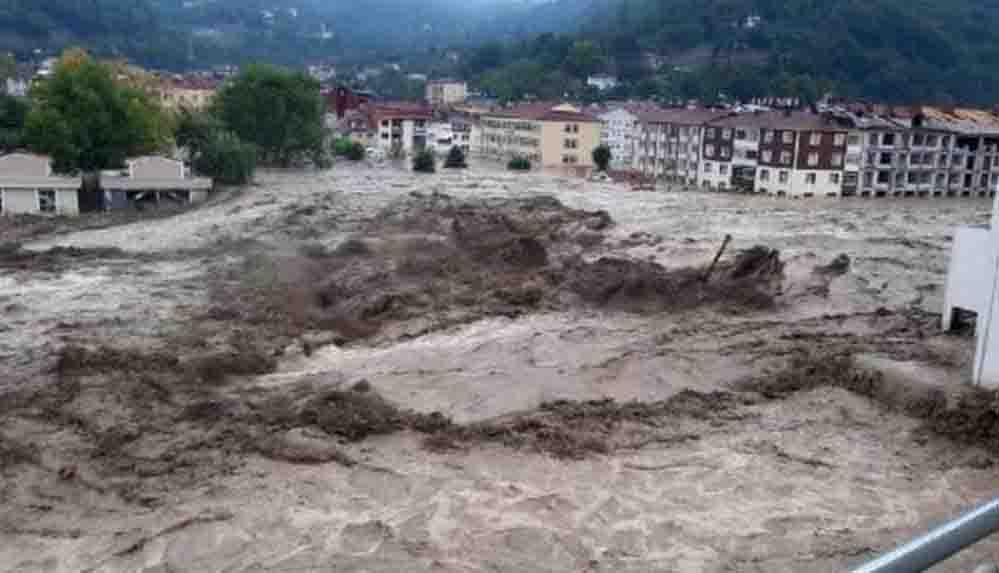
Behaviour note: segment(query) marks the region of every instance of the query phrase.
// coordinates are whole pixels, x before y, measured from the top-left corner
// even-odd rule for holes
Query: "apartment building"
[[[640,126],[638,114],[625,107],[615,107],[597,116],[602,123],[601,136],[601,143],[608,146],[611,151],[611,168],[617,170],[632,168],[634,161],[634,147],[640,133]]]
[[[801,112],[753,112],[726,116],[707,123],[704,128],[701,168],[698,175],[698,185],[715,190],[734,190],[791,197],[842,196],[848,139],[854,125],[844,118],[832,115]]]
[[[999,116],[989,111],[969,109],[946,109],[930,107],[894,108],[877,107],[872,110],[880,115],[862,115],[860,121],[862,167],[858,195],[866,197],[992,197],[999,183]]]
[[[200,111],[205,109],[210,105],[218,87],[219,83],[213,79],[201,78],[177,78],[165,80],[160,87],[158,94],[162,105],[166,110],[177,111],[183,108]]]
[[[696,109],[671,109],[667,110],[646,110],[638,113],[639,122],[638,135],[634,142],[634,149],[632,157],[632,167],[653,178],[663,178],[671,181],[693,185],[697,184],[701,152],[701,138],[705,124],[725,115],[724,111]]]
[[[433,112],[425,106],[399,102],[401,103],[383,103],[367,105],[365,109],[368,119],[370,134],[370,144],[392,156],[407,156],[427,148],[429,140],[429,132],[428,127],[433,118]]]
[[[468,93],[466,82],[448,79],[429,81],[426,86],[426,99],[429,104],[436,107],[441,106],[448,106],[454,104],[461,103],[466,100]]]
[[[547,167],[570,167],[593,168],[592,152],[600,143],[601,121],[569,104],[533,103],[483,114],[480,123],[482,131],[482,154],[488,157],[504,160],[517,156],[526,157],[536,166]]]

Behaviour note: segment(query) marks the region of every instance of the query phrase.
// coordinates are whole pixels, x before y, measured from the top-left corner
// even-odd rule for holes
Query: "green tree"
[[[209,113],[183,108],[179,112],[176,126],[175,139],[178,146],[187,149],[192,158],[201,152],[210,141],[219,133],[225,130],[225,125],[217,118]]]
[[[457,146],[452,146],[445,161],[444,167],[450,169],[459,169],[466,168],[467,166],[465,155],[461,148]]]
[[[432,151],[428,149],[425,149],[416,153],[413,159],[413,170],[422,173],[434,173],[436,170],[436,159]]]
[[[597,166],[599,171],[606,171],[612,158],[612,153],[610,148],[607,144],[602,144],[593,149],[592,156],[594,162]]]
[[[241,141],[234,133],[219,131],[210,135],[209,139],[202,144],[198,154],[193,161],[193,165],[196,172],[201,175],[212,177],[216,182],[228,185],[243,185],[251,182],[256,166],[256,151],[253,145]]]
[[[22,134],[29,109],[28,102],[22,99],[0,94],[0,152],[8,153],[22,146]]]
[[[148,95],[116,80],[109,67],[94,60],[81,51],[70,51],[63,56],[50,77],[32,89],[32,107],[25,124],[24,141],[32,151],[51,156],[58,171],[92,171],[121,167],[129,156],[152,153],[166,147],[170,141],[171,123],[168,117]]]
[[[285,71],[268,65],[250,65],[219,91],[213,103],[213,111],[241,140],[255,144],[264,163],[286,166],[298,160],[323,156],[323,103],[318,82],[301,73]]]

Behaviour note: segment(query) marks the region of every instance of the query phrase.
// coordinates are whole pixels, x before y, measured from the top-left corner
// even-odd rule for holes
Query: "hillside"
[[[387,57],[397,59],[412,58],[448,48],[475,45],[491,39],[510,39],[547,31],[564,31],[577,18],[563,8],[577,4],[572,0],[365,0],[361,2],[334,2],[327,0],[69,0],[51,3],[34,0],[7,0],[0,4],[0,51],[12,51],[24,57],[38,49],[51,53],[69,45],[82,45],[101,54],[126,56],[150,67],[175,69],[258,60],[297,65],[315,59],[337,58],[341,61],[365,63]]]
[[[999,2],[993,0],[661,0],[619,0],[598,5],[571,41],[508,45],[503,61],[496,68],[472,68],[467,71],[487,79],[503,75],[503,69],[516,65],[522,83],[537,91],[547,91],[544,79],[523,76],[529,62],[557,60],[557,68],[564,72],[572,68],[566,47],[589,41],[595,51],[595,61],[580,71],[602,70],[615,73],[631,82],[630,93],[640,95],[656,93],[668,96],[714,98],[720,93],[739,98],[770,95],[799,95],[811,100],[826,93],[899,102],[919,100],[988,104],[999,98],[999,80],[993,70],[999,54]],[[563,74],[562,83],[583,79],[579,74]],[[658,65],[658,74],[649,69],[652,62]]]

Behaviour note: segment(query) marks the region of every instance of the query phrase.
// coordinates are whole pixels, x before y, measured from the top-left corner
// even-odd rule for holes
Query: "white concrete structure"
[[[999,198],[996,199],[993,210],[990,228],[972,226],[960,227],[955,235],[946,288],[942,324],[944,331],[951,331],[956,308],[976,312],[976,352],[972,380],[975,385],[999,388],[999,228]]]
[[[612,76],[601,74],[590,76],[587,79],[587,84],[589,87],[593,87],[600,91],[603,91],[613,89],[618,86],[618,80]]]
[[[149,156],[128,160],[127,175],[118,177],[110,176],[101,176],[101,187],[105,192],[105,208],[117,208],[145,201],[160,202],[169,201],[183,203],[197,203],[205,200],[213,185],[210,179],[191,177],[183,162],[159,156]]]
[[[79,194],[82,182],[80,178],[53,176],[51,162],[48,157],[22,153],[13,153],[0,158],[0,214],[54,214],[74,215],[79,213]]]
[[[610,165],[612,169],[618,170],[632,168],[634,159],[634,149],[641,132],[638,116],[624,108],[615,108],[598,116],[602,124],[601,133],[601,143],[607,145],[611,149],[612,159]]]

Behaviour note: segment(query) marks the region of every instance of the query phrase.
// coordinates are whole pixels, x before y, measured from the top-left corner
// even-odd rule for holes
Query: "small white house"
[[[191,177],[186,166],[181,161],[159,156],[148,156],[129,160],[127,164],[127,174],[122,176],[101,176],[101,187],[105,193],[105,204],[107,208],[117,208],[139,203],[150,202],[197,203],[205,200],[212,187],[212,181],[208,179]]]
[[[960,309],[976,312],[976,353],[972,380],[975,385],[999,388],[999,220],[999,196],[996,197],[990,227],[980,226],[967,226],[959,228],[955,234],[946,286],[942,325],[945,331],[951,331],[956,310]]]
[[[79,195],[82,183],[80,178],[55,176],[52,171],[50,157],[24,153],[13,153],[0,157],[0,214],[6,215],[21,214],[59,214],[74,215],[79,213]]]

